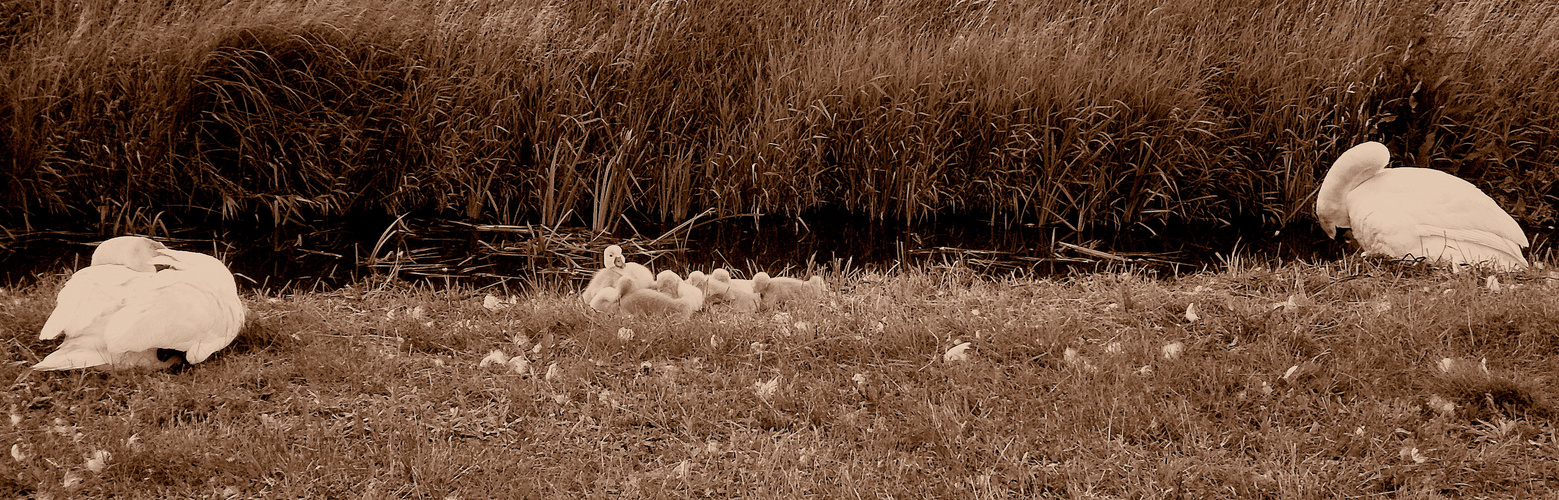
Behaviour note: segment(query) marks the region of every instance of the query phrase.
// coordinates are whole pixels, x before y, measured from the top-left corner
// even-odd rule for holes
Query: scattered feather
[[[510,360],[509,356],[501,350],[494,349],[485,357],[479,362],[479,367],[484,368],[495,365],[504,365]]]
[[[1196,304],[1193,302],[1188,305],[1185,311],[1184,316],[1188,322],[1198,322],[1201,318],[1197,310]]]
[[[1182,342],[1176,341],[1161,347],[1161,357],[1167,360],[1174,360],[1179,358],[1182,354],[1186,346]]]
[[[1399,456],[1405,461],[1409,461],[1420,464],[1426,462],[1428,459],[1420,453],[1420,451],[1417,447],[1405,446],[1399,452]]]
[[[561,376],[562,372],[557,363],[550,363],[544,376],[544,380],[549,381],[555,381]]]
[[[1430,396],[1427,403],[1430,408],[1441,415],[1449,415],[1455,411],[1455,405],[1452,401],[1447,400],[1436,394]]]
[[[111,453],[105,450],[96,450],[91,457],[85,464],[86,468],[94,473],[101,473],[106,466],[108,461],[112,457]]]
[[[971,346],[971,342],[963,342],[947,350],[943,356],[943,360],[948,363],[957,362],[968,361],[969,357],[968,350]]]
[[[509,308],[510,307],[517,303],[517,297],[510,297],[507,299],[501,299],[491,294],[487,294],[484,299],[483,306],[490,311],[497,311]]]
[[[514,373],[521,375],[530,375],[530,363],[524,355],[520,355],[511,358],[508,360],[507,365]]]
[[[620,340],[625,342],[633,340],[635,332],[631,329],[626,327],[620,327],[615,336]]]
[[[14,461],[19,462],[24,462],[30,458],[30,454],[24,451],[20,443],[15,443],[10,450],[10,454]]]
[[[1489,291],[1497,293],[1501,291],[1501,285],[1499,281],[1496,276],[1490,275],[1485,280],[1485,286]]]
[[[757,395],[764,400],[767,401],[771,399],[777,391],[779,386],[779,378],[775,377],[766,382],[754,382],[754,390]]]

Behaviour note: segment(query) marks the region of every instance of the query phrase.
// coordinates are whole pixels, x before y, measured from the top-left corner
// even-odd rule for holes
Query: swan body
[[[618,310],[629,316],[679,316],[683,318],[689,317],[699,307],[693,303],[695,299],[701,306],[702,296],[677,297],[662,291],[666,289],[680,290],[681,280],[672,272],[669,280],[664,273],[647,287],[641,287],[633,280],[623,280],[619,282],[618,293]]]
[[[689,275],[689,281],[703,290],[708,300],[712,302],[723,302],[728,304],[736,310],[746,312],[754,312],[758,310],[760,303],[758,294],[753,291],[753,280],[737,279],[732,279],[728,270],[719,267],[706,276],[696,271]]]
[[[679,301],[684,309],[690,313],[703,309],[706,297],[704,291],[688,281],[684,280],[673,271],[666,270],[657,275],[657,281],[662,292],[666,293]]]
[[[1454,265],[1485,263],[1504,270],[1523,268],[1529,265],[1521,250],[1530,244],[1519,225],[1488,196],[1469,182],[1439,170],[1408,167],[1386,168],[1390,152],[1379,142],[1365,142],[1343,153],[1327,173],[1317,196],[1316,214],[1328,238],[1335,238],[1338,228],[1349,228],[1365,254],[1380,255],[1390,258],[1419,258]]]
[[[625,278],[634,280],[639,288],[648,287],[654,281],[655,277],[647,267],[640,264],[626,261],[621,247],[617,245],[610,245],[603,252],[603,267],[595,273],[580,298],[596,310],[604,310],[595,304],[606,304],[615,301],[616,297],[601,298],[596,297],[605,290],[617,288],[618,282]]]
[[[59,348],[34,366],[34,370],[64,370],[106,365],[112,368],[142,367],[165,368],[178,360],[158,355],[160,351],[181,351],[187,362],[197,364],[231,342],[243,325],[245,312],[232,275],[222,262],[210,255],[159,248],[146,263],[167,268],[145,273],[112,258],[76,272],[61,290],[54,310],[40,332],[41,340],[66,336]]]
[[[827,285],[821,276],[815,276],[805,281],[794,278],[782,277],[771,277],[765,272],[758,272],[753,279],[753,291],[759,296],[761,305],[769,306],[816,297],[821,294]]]

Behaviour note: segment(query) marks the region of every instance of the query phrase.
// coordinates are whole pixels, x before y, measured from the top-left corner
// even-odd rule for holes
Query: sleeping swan
[[[1407,167],[1386,168],[1390,152],[1380,142],[1364,142],[1344,152],[1326,174],[1317,196],[1316,215],[1329,238],[1335,238],[1338,228],[1349,228],[1364,253],[1392,258],[1424,258],[1429,261],[1450,263],[1456,270],[1463,264],[1485,263],[1503,270],[1525,268],[1528,264],[1521,251],[1530,244],[1519,225],[1488,196],[1469,182],[1439,170]]]
[[[124,261],[125,256],[143,255],[140,250],[103,252],[94,254],[93,265],[76,272],[60,291],[55,308],[39,333],[40,339],[66,338],[59,348],[34,366],[34,370],[65,370],[106,365],[110,368],[146,367],[163,368],[179,362],[170,351],[180,351],[188,363],[200,363],[233,340],[242,326],[245,312],[237,293],[235,280],[224,264],[209,255],[167,249],[149,239],[137,244],[125,244],[124,248],[155,246],[146,262]],[[141,264],[166,267],[154,272],[136,271]]]

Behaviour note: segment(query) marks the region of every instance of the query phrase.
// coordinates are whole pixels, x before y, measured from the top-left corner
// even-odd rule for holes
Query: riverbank
[[[711,309],[686,321],[634,320],[599,315],[579,305],[568,288],[535,288],[514,296],[368,280],[332,292],[249,295],[250,321],[236,343],[206,363],[170,373],[22,373],[54,345],[35,339],[61,282],[49,281],[1,292],[2,379],[18,381],[0,399],[12,418],[0,428],[0,445],[16,444],[0,489],[13,495],[255,497],[342,495],[459,498],[577,495],[664,497],[920,496],[1002,498],[1046,496],[1306,497],[1369,494],[1535,496],[1559,486],[1553,373],[1559,373],[1559,276],[1542,269],[1487,278],[1370,261],[1266,267],[1233,259],[1219,270],[1168,278],[1127,271],[1057,278],[989,277],[955,265],[829,275],[832,293],[813,304],[746,315]],[[493,349],[524,358],[526,367],[478,365]]]

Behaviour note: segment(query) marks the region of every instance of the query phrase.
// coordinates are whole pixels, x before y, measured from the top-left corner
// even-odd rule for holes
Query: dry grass
[[[690,497],[1092,497],[1299,498],[1372,495],[1514,497],[1542,496],[1559,484],[1559,447],[1553,399],[1559,308],[1553,275],[1540,270],[1505,276],[1497,292],[1471,273],[1450,275],[1370,262],[1265,267],[1235,260],[1225,269],[1168,279],[1132,272],[1083,275],[1063,279],[985,278],[957,266],[831,277],[837,292],[816,304],[754,315],[702,313],[685,322],[630,321],[588,313],[566,290],[537,290],[496,311],[483,307],[483,292],[401,286],[247,298],[254,316],[235,344],[209,362],[174,373],[21,373],[52,346],[34,339],[60,283],[55,279],[0,293],[1,380],[20,380],[0,397],[12,420],[0,426],[0,445],[16,444],[22,459],[1,458],[0,490],[15,496],[363,496],[448,498],[585,496]],[[477,365],[492,348],[526,356],[528,371]],[[970,341],[969,360],[946,362],[945,350]]]
[[[1555,219],[1551,194],[1559,151],[1559,7],[1547,3],[1463,2],[1217,2],[1205,0],[993,2],[641,1],[625,2],[272,1],[263,3],[21,0],[0,11],[0,134],[3,223],[78,226],[100,220],[103,233],[154,232],[170,217],[192,226],[222,220],[287,225],[356,213],[415,213],[491,223],[614,227],[623,216],[677,222],[711,207],[720,215],[836,208],[876,217],[918,219],[953,213],[1087,230],[1187,223],[1282,227],[1307,221],[1315,181],[1340,151],[1365,139],[1383,139],[1405,164],[1442,168],[1475,181],[1530,228],[1549,228]]]

